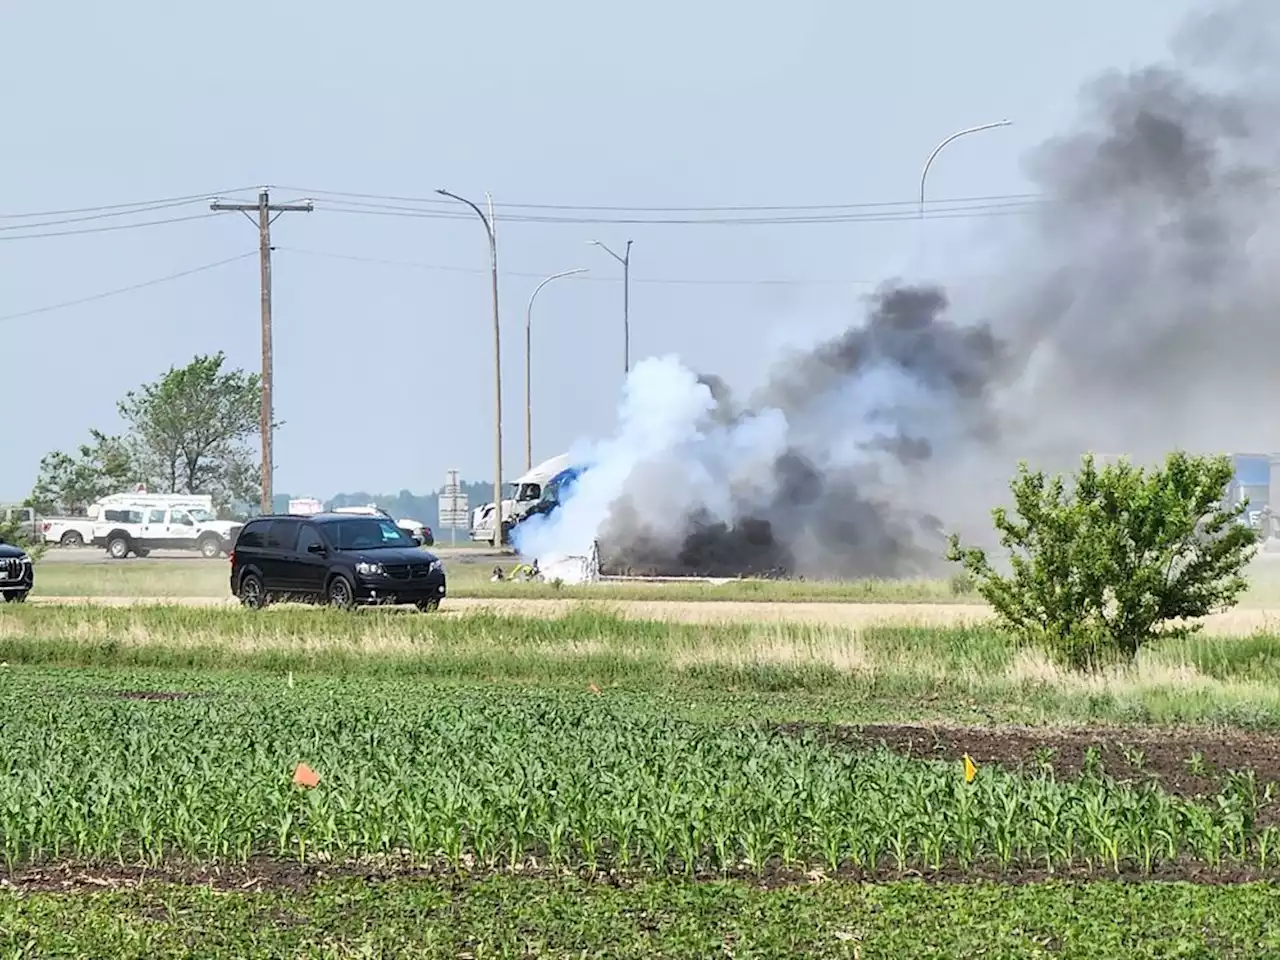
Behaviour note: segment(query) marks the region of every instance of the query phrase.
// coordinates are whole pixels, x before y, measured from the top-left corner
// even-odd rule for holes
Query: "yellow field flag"
[[[967,753],[963,755],[965,782],[972,783],[976,777],[978,769],[970,756]]]

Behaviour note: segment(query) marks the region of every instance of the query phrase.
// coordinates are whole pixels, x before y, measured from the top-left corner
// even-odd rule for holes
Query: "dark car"
[[[304,517],[295,515],[258,517],[247,522],[240,531],[231,553],[230,589],[244,605],[256,608],[274,600],[297,599],[349,608],[359,604],[413,604],[423,610],[436,610],[447,591],[442,561],[422,548],[390,518],[345,514],[319,514]]]
[[[34,571],[31,559],[23,548],[0,540],[0,602],[24,602],[34,585]]]

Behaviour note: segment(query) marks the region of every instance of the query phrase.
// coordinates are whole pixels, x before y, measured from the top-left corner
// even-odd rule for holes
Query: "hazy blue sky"
[[[632,359],[669,352],[744,386],[761,377],[778,338],[804,338],[857,316],[864,282],[928,269],[942,276],[977,268],[1000,238],[997,219],[816,224],[686,225],[503,223],[503,203],[656,207],[829,204],[911,200],[929,150],[955,129],[1008,116],[1016,125],[956,141],[938,158],[928,182],[935,199],[1024,193],[1023,153],[1070,122],[1082,80],[1159,59],[1190,0],[806,2],[452,3],[227,0],[215,6],[156,0],[71,5],[12,0],[0,7],[4,150],[0,200],[0,328],[8,397],[0,451],[0,500],[27,494],[43,452],[80,443],[91,426],[116,429],[115,401],[126,391],[199,353],[224,350],[236,366],[259,367],[257,257],[139,291],[19,319],[11,315],[149,280],[256,250],[256,231],[240,214],[52,238],[31,235],[203,214],[205,201],[135,216],[12,229],[71,217],[8,219],[7,215],[185,196],[275,184],[274,200],[316,195],[316,213],[284,215],[274,227],[277,444],[276,490],[325,497],[339,490],[430,489],[454,466],[472,479],[492,477],[492,344],[486,244],[480,220],[422,219],[342,206],[319,191],[427,198],[441,185],[478,201],[490,189],[498,206],[507,475],[523,467],[523,324],[525,304],[539,276],[586,265],[591,279],[558,281],[540,293],[534,319],[535,461],[610,428],[622,374],[621,267],[587,240],[632,246]],[[823,281],[789,285],[746,283],[769,279]]]

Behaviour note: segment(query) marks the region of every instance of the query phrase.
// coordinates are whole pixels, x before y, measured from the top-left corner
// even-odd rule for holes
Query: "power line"
[[[721,226],[871,223],[914,221],[920,219],[917,212],[904,210],[879,213],[744,217],[646,218],[572,217],[545,215],[510,214],[499,219],[505,223],[576,224],[587,225],[717,225]],[[451,212],[347,202],[343,205],[331,205],[335,201],[328,201],[322,206],[317,206],[317,210],[333,213],[439,220],[459,219],[459,215]],[[927,211],[924,219],[939,220],[984,218],[1023,215],[1035,208],[1032,202],[1024,201]]]
[[[749,278],[738,279],[728,278],[653,278],[633,277],[631,282],[657,285],[814,286],[824,285],[841,286],[873,286],[876,281],[857,279],[841,280],[831,279]],[[435,271],[471,274],[489,274],[487,269],[376,258],[301,248],[276,246],[275,251],[340,260],[390,266],[406,267]],[[546,272],[503,271],[503,276],[541,279],[546,277]],[[614,278],[582,275],[571,278],[574,282],[617,283]]]
[[[591,212],[676,213],[778,212],[783,211],[838,211],[895,207],[916,208],[918,199],[827,204],[709,206],[621,206],[508,202],[495,204],[495,209],[523,209]],[[278,188],[299,192],[313,198],[328,197],[444,206],[444,202],[434,198],[363,193],[291,187]],[[930,205],[965,203],[988,203],[1013,200],[1026,201],[1043,199],[1045,195],[1034,193],[1013,193],[971,197],[931,200]]]
[[[202,213],[193,215],[130,223],[70,230],[0,236],[0,242],[20,240],[70,236],[109,232],[213,218],[220,215],[216,213]]]
[[[60,225],[93,221],[154,212],[160,210],[189,206],[193,201],[186,200],[159,204],[122,211],[93,213],[59,219],[45,220],[32,223],[0,224],[0,231],[8,231],[31,230]]]
[[[257,255],[257,250],[235,256],[150,280],[77,299],[48,305],[7,315],[0,315],[0,321],[7,321],[62,309],[136,291],[214,269]]]
[[[253,189],[252,187],[240,187],[228,190],[210,191],[182,196],[78,208],[73,208],[36,212],[0,214],[0,219],[37,219],[120,210],[126,213],[137,211],[126,208],[138,208],[178,204],[200,201],[206,201],[212,196],[238,193]]]

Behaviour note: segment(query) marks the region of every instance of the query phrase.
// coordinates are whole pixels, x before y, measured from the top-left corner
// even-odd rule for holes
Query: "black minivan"
[[[246,606],[256,608],[277,600],[301,600],[348,608],[361,604],[412,604],[425,611],[437,609],[447,590],[442,561],[422,548],[389,518],[344,514],[260,516],[244,524],[231,552],[230,590]]]

